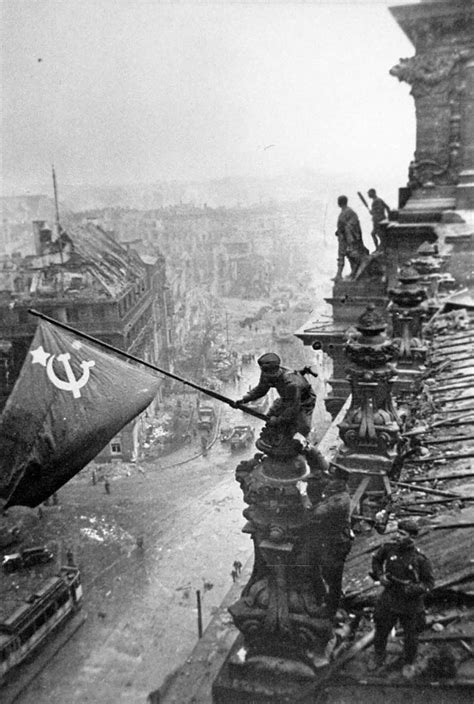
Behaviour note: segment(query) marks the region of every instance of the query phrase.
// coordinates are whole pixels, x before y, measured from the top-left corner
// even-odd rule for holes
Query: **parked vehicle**
[[[19,541],[21,532],[19,526],[14,526],[7,529],[0,530],[0,548],[4,548],[9,546]]]
[[[230,446],[231,451],[242,449],[248,446],[253,442],[255,435],[255,431],[251,426],[247,425],[241,426],[235,426],[229,440]]]
[[[211,430],[215,422],[215,417],[216,419],[214,408],[212,405],[201,404],[199,407],[197,412],[198,416],[197,426],[199,430]]]
[[[221,428],[219,438],[222,443],[225,443],[229,441],[233,431],[233,429],[229,427],[225,427],[227,428]]]
[[[10,616],[0,623],[0,682],[8,671],[20,663],[45,640],[47,636],[69,616],[80,609],[82,601],[82,588],[79,571],[75,566],[62,567],[58,575],[46,581],[43,587],[29,597],[27,601],[13,612]]]
[[[53,554],[49,549],[44,546],[34,546],[36,547],[26,548],[18,552],[5,555],[2,561],[2,566],[5,571],[10,573],[20,569],[24,569],[35,565],[47,563],[53,559]]]

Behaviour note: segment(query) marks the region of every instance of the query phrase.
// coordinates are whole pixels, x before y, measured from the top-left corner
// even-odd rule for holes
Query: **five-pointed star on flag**
[[[46,366],[47,359],[50,357],[50,353],[47,353],[43,348],[41,344],[37,349],[29,351],[31,352],[33,358],[32,361],[33,364],[38,363],[42,365],[42,366]]]

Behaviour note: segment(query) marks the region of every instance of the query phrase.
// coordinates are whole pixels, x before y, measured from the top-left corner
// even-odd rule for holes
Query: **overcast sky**
[[[266,176],[304,167],[350,174],[366,183],[404,182],[414,147],[415,114],[408,87],[387,73],[400,57],[413,55],[414,49],[389,12],[386,0],[341,2],[249,0],[242,2],[161,2],[157,0],[3,0],[2,43],[3,84],[2,101],[2,171],[5,193],[20,192],[48,182],[52,161],[64,184],[116,184],[178,179],[203,179],[237,175]]]

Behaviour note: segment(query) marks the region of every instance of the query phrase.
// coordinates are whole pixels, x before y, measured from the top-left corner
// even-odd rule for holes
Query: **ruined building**
[[[33,226],[34,254],[4,259],[0,273],[0,401],[3,406],[19,373],[33,336],[37,320],[27,312],[30,307],[145,360],[167,367],[171,337],[169,294],[166,285],[165,261],[162,255],[153,252],[142,258],[132,249],[119,244],[112,234],[90,222],[66,225],[55,239],[52,231],[44,221],[34,221]],[[100,455],[99,459],[119,458],[128,459],[136,457],[142,426],[140,419],[125,428]],[[153,407],[146,412],[153,413]]]

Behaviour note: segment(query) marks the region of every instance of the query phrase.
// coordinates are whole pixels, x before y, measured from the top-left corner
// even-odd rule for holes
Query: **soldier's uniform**
[[[404,658],[406,664],[413,664],[417,653],[418,633],[423,629],[425,620],[424,595],[434,588],[434,579],[430,560],[410,541],[405,544],[398,542],[387,542],[373,555],[371,576],[377,581],[381,581],[386,586],[377,601],[374,613],[375,630],[374,646],[376,662],[379,666],[383,664],[387,639],[390,632],[398,620],[404,629]],[[405,526],[410,527],[414,522],[410,518],[398,523],[399,529],[406,530]],[[415,532],[408,531],[415,536],[417,532],[417,528]]]
[[[362,232],[359,219],[356,213],[348,205],[342,208],[338,218],[337,225],[336,235],[338,242],[337,269],[336,278],[341,277],[344,266],[345,257],[347,257],[351,267],[351,275],[354,276],[363,258],[368,254],[368,250],[365,248],[362,237]]]
[[[315,570],[319,570],[327,588],[325,603],[327,615],[333,617],[339,606],[342,590],[342,581],[345,561],[352,545],[352,536],[350,522],[350,498],[345,481],[337,479],[330,479],[324,488],[322,499],[315,507],[313,512],[314,526]],[[319,575],[317,573],[315,583],[317,585]]]
[[[242,397],[240,402],[244,404],[258,399],[266,395],[271,388],[275,388],[280,397],[274,402],[269,410],[268,415],[276,417],[283,424],[294,427],[294,432],[298,432],[306,437],[311,429],[311,420],[316,401],[316,396],[311,386],[302,373],[298,371],[292,371],[280,366],[280,358],[275,353],[265,353],[258,361],[262,371],[259,383]],[[267,373],[268,368],[272,373]]]
[[[390,210],[386,203],[381,198],[376,195],[372,196],[372,204],[370,209],[371,217],[372,215],[373,229],[371,234],[376,248],[379,246],[380,242],[381,223],[385,218],[389,216]]]

